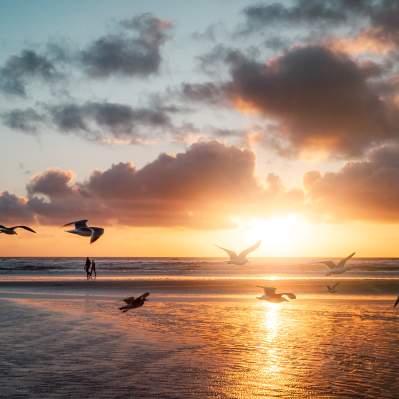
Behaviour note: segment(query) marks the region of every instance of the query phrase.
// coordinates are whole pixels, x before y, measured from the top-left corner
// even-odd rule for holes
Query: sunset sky
[[[0,135],[2,170],[0,177],[0,225],[28,224],[38,230],[37,236],[22,230],[17,236],[0,235],[0,256],[224,256],[213,244],[240,249],[260,239],[264,243],[254,256],[343,256],[355,250],[359,256],[399,256],[399,72],[399,2],[391,0],[339,1],[296,0],[290,1],[203,1],[199,7],[187,1],[84,0],[77,2],[42,0],[31,2],[5,0],[0,3]],[[65,233],[60,226],[75,219],[89,219],[89,225],[105,227],[105,235],[90,247],[87,239]]]

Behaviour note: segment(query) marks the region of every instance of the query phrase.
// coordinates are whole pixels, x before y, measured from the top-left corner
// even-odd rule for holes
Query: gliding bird
[[[136,298],[132,296],[127,298],[123,300],[127,305],[118,308],[124,312],[126,312],[131,309],[140,307],[144,305],[144,303],[147,299],[147,298],[150,294],[151,293],[147,292],[142,295]]]
[[[326,286],[328,290],[329,293],[335,293],[337,292],[336,288],[340,283],[338,282],[332,285],[328,285]]]
[[[16,235],[17,233],[15,230],[19,228],[22,229],[24,229],[31,232],[35,233],[37,232],[27,226],[20,226],[6,227],[2,225],[0,225],[0,233],[6,234],[9,235]]]
[[[296,295],[292,293],[276,293],[276,288],[270,287],[258,286],[256,287],[263,288],[264,292],[264,295],[260,297],[257,297],[257,299],[264,300],[274,303],[279,303],[289,301],[284,297],[287,297],[291,299],[296,299]]]
[[[354,252],[348,256],[337,263],[335,263],[332,261],[320,261],[315,263],[318,263],[323,264],[329,267],[331,269],[327,272],[326,276],[329,276],[333,274],[341,274],[351,269],[351,267],[349,266],[345,266],[346,262],[354,256],[356,252]]]
[[[234,251],[215,245],[219,248],[223,250],[229,255],[231,261],[227,261],[227,263],[237,265],[243,265],[247,263],[248,263],[248,259],[246,257],[249,253],[255,250],[260,246],[261,242],[262,241],[258,241],[257,243],[250,247],[244,250],[240,253],[237,255]]]
[[[74,225],[76,229],[66,231],[66,232],[79,235],[82,236],[91,237],[90,242],[90,243],[94,243],[96,241],[103,235],[104,231],[104,229],[99,227],[91,227],[87,226],[87,221],[89,220],[78,220],[80,221],[71,222],[64,225],[63,227]]]

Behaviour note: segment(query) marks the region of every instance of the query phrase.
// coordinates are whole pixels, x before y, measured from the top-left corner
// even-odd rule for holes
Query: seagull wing
[[[94,243],[96,241],[103,235],[104,231],[104,229],[103,228],[93,227],[91,229],[90,227],[91,233],[91,238],[90,243]]]
[[[0,225],[0,229],[1,228],[5,229],[6,227],[2,225]]]
[[[251,252],[255,250],[260,246],[261,242],[262,241],[259,241],[250,247],[242,251],[239,255],[239,257],[245,257]]]
[[[399,295],[394,305],[394,309],[399,303]]]
[[[319,261],[321,262],[316,262],[322,264],[323,264],[327,266],[331,269],[333,269],[337,267],[335,263],[332,261]]]
[[[130,304],[134,302],[135,300],[135,298],[136,297],[132,296],[124,299],[123,300],[125,303]]]
[[[69,226],[71,225],[75,225],[75,228],[78,229],[84,227],[88,227],[87,225],[87,221],[89,220],[80,220],[76,221],[70,222],[64,225],[63,227]]]
[[[338,267],[343,267],[349,259],[350,259],[357,253],[355,252],[351,254],[350,255],[343,259],[338,263]]]
[[[31,227],[21,225],[22,226],[14,226],[10,228],[13,230],[19,228],[24,229],[31,232],[35,233],[37,232],[30,228]]]
[[[237,255],[234,251],[221,247],[217,245],[215,246],[223,250],[228,254],[231,259],[236,258],[237,256]]]
[[[146,299],[150,294],[151,293],[147,292],[143,294],[137,298],[135,299],[138,300]]]
[[[290,298],[291,299],[296,299],[296,295],[292,293],[281,293],[281,296],[286,296]]]

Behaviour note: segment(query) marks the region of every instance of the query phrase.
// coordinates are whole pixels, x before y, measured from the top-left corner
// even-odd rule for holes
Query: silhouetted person
[[[95,280],[96,278],[96,265],[94,260],[92,260],[91,262],[91,266],[90,275],[92,279],[93,277],[93,275]]]
[[[87,279],[89,279],[91,274],[90,270],[91,264],[91,262],[89,258],[87,256],[85,263],[85,270]]]

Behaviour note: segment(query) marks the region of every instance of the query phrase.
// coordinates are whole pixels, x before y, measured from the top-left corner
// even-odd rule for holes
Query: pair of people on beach
[[[94,260],[90,260],[87,256],[85,264],[85,269],[87,277],[87,280],[96,278],[96,265]]]

